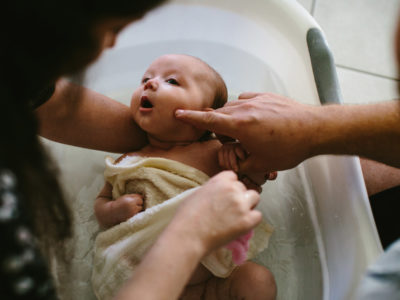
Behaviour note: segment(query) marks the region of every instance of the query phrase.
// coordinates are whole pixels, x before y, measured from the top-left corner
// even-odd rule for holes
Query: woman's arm
[[[146,144],[146,138],[144,133],[134,122],[131,116],[129,107],[117,101],[91,90],[72,83],[64,79],[62,79],[57,82],[55,91],[52,97],[45,103],[36,109],[36,114],[39,120],[39,134],[51,140],[67,144],[88,148],[112,152],[125,152],[138,149],[142,147]]]
[[[120,300],[144,299],[167,300],[178,299],[189,279],[202,257],[214,249],[224,245],[233,239],[247,232],[258,224],[262,217],[260,212],[253,210],[259,200],[259,195],[254,191],[248,191],[237,179],[236,175],[230,171],[225,171],[213,177],[202,187],[189,196],[181,205],[173,219],[141,262],[130,280],[122,289],[115,299]]]

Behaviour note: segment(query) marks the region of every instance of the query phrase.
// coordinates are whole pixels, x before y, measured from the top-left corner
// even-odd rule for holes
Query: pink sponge
[[[239,265],[245,262],[247,258],[247,252],[249,248],[249,242],[254,233],[253,229],[247,233],[245,235],[241,236],[235,240],[232,241],[224,247],[228,248],[227,249],[231,250],[233,262],[237,265]]]

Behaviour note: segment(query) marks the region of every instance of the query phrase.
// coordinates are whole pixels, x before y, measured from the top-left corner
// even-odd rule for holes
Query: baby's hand
[[[112,212],[115,217],[115,224],[118,224],[127,220],[143,210],[143,200],[141,196],[137,194],[126,194],[114,200],[112,204],[113,208],[113,212]]]
[[[277,176],[277,172],[248,172],[245,174],[240,172],[240,166],[239,168],[240,161],[244,161],[247,157],[247,153],[246,152],[239,142],[228,142],[230,143],[223,144],[221,148],[218,153],[218,159],[220,166],[224,169],[232,170],[238,173],[240,179],[245,185],[248,189],[252,189],[261,192],[262,190],[261,186],[268,180],[274,180]]]
[[[96,199],[95,204],[95,214],[99,224],[103,228],[108,228],[118,224],[127,220],[138,213],[143,210],[143,203],[142,196],[137,194],[127,194],[120,197],[114,200],[113,201],[111,196],[105,192],[110,191],[110,187],[106,185],[102,192]]]
[[[112,198],[112,186],[109,182],[105,182],[105,184],[97,197],[95,201],[94,206],[95,215],[101,227],[106,228],[116,225],[128,219],[143,210],[143,200],[141,195],[137,194],[126,194],[114,200]]]
[[[255,172],[256,173],[243,174],[239,176],[241,181],[243,182],[248,189],[252,189],[255,190],[260,193],[262,192],[262,185],[268,180],[275,180],[277,176],[277,172],[276,171],[274,172],[265,173],[261,173]]]
[[[245,160],[247,156],[246,152],[238,142],[230,142],[222,145],[222,146],[218,152],[218,161],[221,168],[228,170],[232,170],[236,172],[236,173],[239,172],[239,160]]]

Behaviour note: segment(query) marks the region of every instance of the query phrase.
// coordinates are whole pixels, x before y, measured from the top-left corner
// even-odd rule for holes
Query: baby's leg
[[[275,300],[277,291],[274,278],[271,272],[266,268],[252,262],[247,262],[242,265],[237,267],[228,278],[223,279],[215,277],[208,282],[207,287],[207,291],[205,299],[225,299],[229,300],[238,299],[265,300]]]
[[[229,299],[233,299],[272,300],[276,299],[277,289],[276,285],[275,280],[272,273],[268,269],[263,266],[256,264],[252,262],[247,262],[242,265],[236,268],[230,277],[231,282],[229,287],[231,296]]]
[[[204,293],[206,289],[207,283],[213,276],[212,273],[201,264],[199,264],[197,268],[194,272],[188,283],[185,288],[185,289],[179,299],[182,300],[197,300],[204,299]]]
[[[213,276],[205,282],[200,283],[187,286],[184,293],[180,299],[185,300],[198,300],[202,299],[213,300],[230,300],[239,299],[262,300],[272,300],[276,299],[277,290],[274,278],[271,272],[266,268],[251,262],[247,262],[236,268],[228,278],[220,278]]]

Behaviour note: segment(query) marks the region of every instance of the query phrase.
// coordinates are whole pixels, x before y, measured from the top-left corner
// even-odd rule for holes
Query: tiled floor
[[[399,76],[397,71],[394,48],[394,35],[400,11],[400,0],[386,0],[382,1],[370,0],[298,0],[310,13],[316,20],[324,32],[334,56],[343,96],[345,103],[367,103],[394,99],[400,97],[397,87]]]

